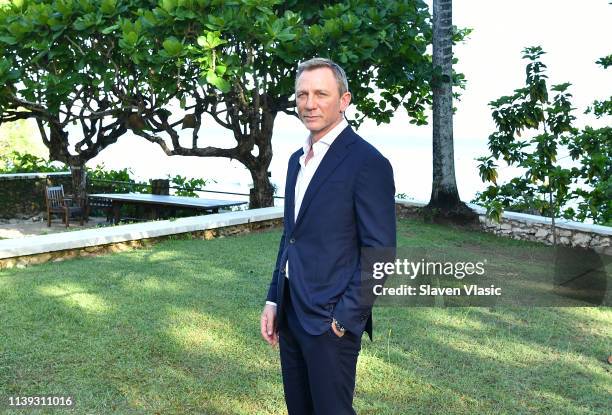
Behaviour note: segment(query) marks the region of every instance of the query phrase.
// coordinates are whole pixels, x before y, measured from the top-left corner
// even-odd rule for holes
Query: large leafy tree
[[[431,40],[430,20],[427,5],[421,0],[388,1],[358,0],[335,2],[314,2],[267,0],[161,0],[152,2],[143,0],[15,0],[0,12],[0,81],[6,85],[0,94],[0,122],[32,117],[36,119],[52,159],[62,161],[82,172],[83,165],[129,129],[161,147],[166,154],[234,158],[249,168],[253,181],[251,208],[273,205],[273,190],[268,171],[272,155],[271,139],[275,118],[280,112],[295,115],[293,98],[295,68],[299,61],[315,56],[329,57],[341,63],[347,72],[356,109],[353,125],[358,125],[366,118],[387,123],[398,108],[405,108],[414,124],[426,123],[424,111],[430,100],[431,57],[425,51]],[[207,113],[217,123],[232,131],[236,144],[222,148],[204,145],[203,121]],[[81,125],[82,137],[68,137],[68,124]],[[185,143],[185,128],[190,135]]]
[[[50,159],[67,163],[73,174],[74,193],[82,197],[85,191],[85,163],[125,133],[132,108],[129,97],[138,92],[133,89],[137,82],[126,64],[117,37],[108,35],[104,28],[113,25],[122,15],[130,16],[135,3],[110,0],[43,0],[37,1],[15,0],[0,7],[0,82],[3,86],[0,92],[0,123],[32,118],[36,120],[43,142],[49,151]],[[69,137],[68,125],[78,125],[80,129],[78,137]]]
[[[140,125],[134,132],[161,147],[166,154],[211,157],[227,157],[238,160],[249,169],[254,186],[251,192],[251,207],[272,206],[273,192],[268,171],[272,155],[271,141],[275,118],[281,112],[294,115],[294,75],[298,62],[314,56],[330,57],[346,69],[357,112],[351,123],[358,125],[366,118],[387,123],[398,108],[405,108],[415,124],[425,124],[424,110],[431,100],[428,80],[431,72],[430,59],[425,50],[431,38],[428,10],[424,2],[418,0],[394,1],[355,0],[338,2],[315,2],[266,0],[220,1],[162,0],[154,7],[140,9],[129,24],[127,19],[115,26],[131,42],[125,50],[146,80],[139,89],[141,93],[134,104],[138,109],[137,120]],[[222,148],[204,145],[203,122],[207,114],[217,123],[232,131],[236,144]],[[190,134],[185,138],[183,128]]]

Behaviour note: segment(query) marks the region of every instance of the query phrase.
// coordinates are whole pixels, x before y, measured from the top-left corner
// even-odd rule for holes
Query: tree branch
[[[160,146],[166,155],[171,156],[176,155],[206,157],[220,157],[240,159],[240,154],[239,147],[230,148],[228,149],[209,146],[202,148],[189,148],[181,147],[170,149],[162,138],[159,137],[142,130],[134,130],[134,134],[144,138],[148,141],[156,144]]]

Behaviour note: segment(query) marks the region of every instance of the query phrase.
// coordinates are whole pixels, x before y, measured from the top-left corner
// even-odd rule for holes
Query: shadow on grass
[[[0,380],[5,394],[73,393],[79,411],[98,413],[153,413],[280,414],[285,412],[277,350],[269,349],[259,337],[259,318],[275,258],[280,231],[206,241],[168,240],[149,249],[0,272],[0,317],[3,324],[0,345]],[[359,366],[355,404],[359,414],[452,413],[567,413],[608,412],[609,374],[597,358],[611,342],[604,329],[611,319],[609,310],[584,309],[389,308],[375,309],[375,343],[364,340]],[[480,235],[468,237],[455,233],[444,239],[442,229],[432,228],[440,246],[468,241],[482,249],[483,238],[491,244],[498,239]],[[424,236],[421,245],[433,242]],[[491,248],[506,255],[508,251]]]
[[[451,406],[453,413],[588,413],[609,413],[609,370],[603,362],[609,342],[601,325],[602,335],[578,339],[571,336],[574,331],[564,315],[553,318],[558,309],[503,309],[490,311],[485,308],[453,309],[378,309],[378,325],[392,327],[391,336],[381,339],[367,352],[391,364],[403,368],[412,380],[411,393],[403,393],[405,399],[417,400],[415,413],[438,413]],[[399,398],[403,392],[397,385],[403,377],[387,380],[393,395]],[[572,315],[572,322],[581,322],[585,316]],[[397,321],[403,317],[403,324],[398,327]],[[432,390],[431,394],[423,394],[422,390]],[[385,344],[388,340],[390,347],[388,352]]]
[[[160,411],[164,413],[281,413],[284,406],[276,351],[268,349],[258,337],[258,321],[261,303],[263,272],[255,279],[251,264],[235,266],[232,255],[216,241],[173,241],[169,252],[163,245],[147,250],[39,266],[21,270],[3,272],[1,316],[4,321],[0,376],[6,395],[14,394],[73,391],[82,410],[149,413]],[[273,253],[258,247],[258,252],[272,257]],[[260,265],[271,266],[273,259],[266,258]]]

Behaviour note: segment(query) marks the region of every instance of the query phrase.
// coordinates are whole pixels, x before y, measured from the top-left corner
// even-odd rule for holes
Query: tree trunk
[[[250,196],[249,205],[250,209],[274,206],[274,189],[268,177],[268,170],[269,162],[267,165],[262,163],[254,169],[250,169],[251,176],[253,180],[254,187],[250,190]]]
[[[76,163],[72,162],[70,165],[71,176],[72,182],[72,191],[76,201],[83,207],[85,206],[87,198],[86,185],[86,172],[85,168],[84,163]]]
[[[431,207],[446,208],[452,208],[460,202],[455,178],[454,165],[453,130],[452,83],[452,0],[434,0],[433,5],[433,65],[437,71],[432,84],[433,96],[433,173],[432,192],[430,202]]]
[[[250,171],[253,182],[253,187],[250,191],[249,209],[268,207],[274,206],[274,189],[269,178],[269,168],[272,158],[273,153],[272,148],[272,138],[274,123],[276,112],[270,111],[264,109],[261,114],[261,121],[258,129],[251,130],[252,138],[254,143],[257,147],[257,156],[252,155],[252,146],[247,156],[242,161]]]
[[[273,153],[272,148],[272,141],[273,125],[275,114],[268,113],[264,113],[262,126],[260,131],[255,138],[255,140],[258,150],[258,155],[254,156],[250,155],[248,162],[245,163],[249,170],[253,181],[253,187],[250,191],[250,209],[274,206],[274,189],[269,178],[269,168],[272,158]]]
[[[460,200],[456,183],[454,161],[453,126],[452,80],[452,0],[433,0],[433,65],[435,70],[432,84],[433,100],[433,168],[432,191],[428,208],[437,212],[435,216],[441,215],[451,220],[454,216],[462,223],[473,221],[476,215]]]

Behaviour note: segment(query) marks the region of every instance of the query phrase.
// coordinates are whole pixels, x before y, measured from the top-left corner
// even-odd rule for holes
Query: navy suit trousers
[[[355,414],[352,404],[355,389],[356,365],[361,346],[361,336],[347,331],[344,336],[338,338],[331,328],[321,335],[312,335],[305,331],[298,319],[290,299],[288,280],[285,289],[284,306],[282,312],[286,313],[283,323],[279,328],[280,344],[280,356],[285,397],[289,415],[342,415]]]

